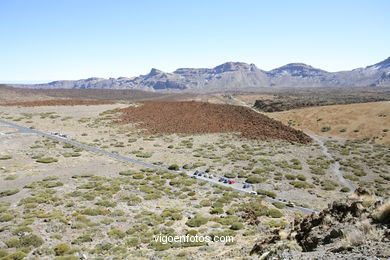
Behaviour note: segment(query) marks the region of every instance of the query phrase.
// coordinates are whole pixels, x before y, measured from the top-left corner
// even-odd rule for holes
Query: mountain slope
[[[46,84],[26,85],[12,85],[16,87],[29,88],[44,88],[87,89],[91,88],[112,89],[134,89],[154,91],[175,90],[189,90],[204,91],[242,89],[268,87],[313,87],[336,86],[350,87],[359,86],[390,86],[390,57],[385,60],[370,66],[363,68],[359,68],[349,71],[333,72],[329,72],[301,63],[291,63],[267,72],[258,68],[253,64],[248,64],[240,62],[228,62],[212,68],[180,68],[171,73],[167,73],[154,68],[148,74],[130,78],[125,77],[104,79],[102,78],[91,78],[79,80],[54,81]]]

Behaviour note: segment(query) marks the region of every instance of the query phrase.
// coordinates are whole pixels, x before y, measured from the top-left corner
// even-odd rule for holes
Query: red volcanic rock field
[[[143,105],[136,107],[129,107],[115,110],[122,113],[116,122],[120,124],[135,123],[139,123],[138,127],[146,130],[152,134],[161,133],[174,134],[172,133],[195,134],[219,133],[228,132],[238,132],[245,138],[265,140],[275,139],[284,140],[291,142],[306,143],[311,142],[311,138],[301,131],[294,129],[255,111],[245,107],[222,104],[215,104],[200,102],[165,102],[148,101],[140,103]]]

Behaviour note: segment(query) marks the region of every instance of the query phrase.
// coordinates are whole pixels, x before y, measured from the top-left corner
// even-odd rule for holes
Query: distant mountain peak
[[[383,69],[385,69],[390,68],[390,57],[388,57],[388,58],[380,62],[373,65],[368,66],[367,68]]]
[[[215,67],[214,69],[217,73],[221,73],[233,71],[244,70],[249,70],[251,69],[251,65],[241,62],[227,62]]]
[[[159,74],[163,74],[164,72],[155,68],[152,68],[149,74],[147,75],[152,76],[154,76]]]

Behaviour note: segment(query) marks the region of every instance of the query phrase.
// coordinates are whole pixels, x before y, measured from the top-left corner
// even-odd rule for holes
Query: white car
[[[251,191],[250,194],[253,195],[257,195],[257,192],[255,191]]]

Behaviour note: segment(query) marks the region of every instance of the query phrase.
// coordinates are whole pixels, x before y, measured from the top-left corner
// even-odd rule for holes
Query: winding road
[[[329,159],[335,161],[331,166],[331,168],[332,172],[336,175],[340,182],[341,183],[351,191],[349,192],[353,192],[355,189],[350,183],[349,181],[345,179],[342,171],[340,171],[340,164],[337,160],[336,162],[334,158],[329,152],[328,149],[321,138],[318,136],[312,135],[308,135],[319,144],[322,149],[324,155]]]
[[[61,137],[26,127],[4,120],[0,119],[0,123],[8,127],[12,128],[17,129],[17,131],[9,132],[5,134],[12,134],[23,133],[34,134],[38,135],[54,140],[70,144],[74,146],[79,147],[86,150],[104,155],[126,163],[132,163],[144,167],[156,169],[166,170],[172,172],[179,173],[183,171],[176,171],[168,170],[167,167],[152,164],[133,158],[124,156],[81,143]],[[249,193],[253,190],[242,188],[243,184],[237,182],[233,184],[227,184],[219,182],[215,177],[211,179],[197,175],[196,179],[206,181],[215,184],[231,188],[240,192]],[[305,214],[311,214],[316,212],[311,209],[298,206],[291,206],[293,207],[288,207],[289,209],[299,211]],[[289,204],[287,199],[277,198],[264,197],[264,200],[271,202],[277,202],[285,204]],[[189,176],[193,176],[194,171],[184,171]]]

